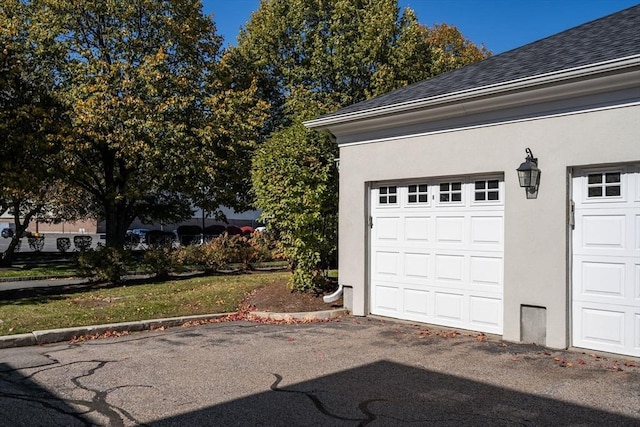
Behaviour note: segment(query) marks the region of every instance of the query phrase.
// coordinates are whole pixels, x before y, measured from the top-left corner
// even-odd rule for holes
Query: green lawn
[[[232,312],[237,309],[245,294],[257,288],[287,281],[291,277],[289,272],[247,274],[210,276],[171,281],[101,289],[67,294],[28,297],[17,299],[7,299],[0,295],[0,336],[54,328],[60,328],[190,315]]]
[[[17,265],[11,268],[0,268],[0,278],[30,277],[31,276],[53,276],[70,277],[76,275],[75,265],[72,263],[54,263],[50,264],[33,264]]]

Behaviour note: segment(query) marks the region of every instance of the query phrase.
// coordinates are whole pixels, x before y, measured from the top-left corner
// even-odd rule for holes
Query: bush
[[[87,251],[91,246],[92,242],[92,238],[91,236],[83,235],[76,235],[73,239],[75,248],[81,252]]]
[[[85,277],[92,277],[100,281],[108,281],[114,283],[120,283],[131,262],[131,252],[110,247],[104,247],[100,245],[95,249],[88,249],[83,251],[78,255],[76,263],[78,272]],[[75,236],[79,238],[84,236]]]
[[[219,270],[223,268],[231,262],[230,251],[225,246],[223,241],[225,237],[220,236],[201,245],[196,246],[191,248],[191,258],[193,263],[204,269],[208,274]]]
[[[324,286],[326,279],[323,269],[318,268],[321,262],[321,255],[312,249],[308,248],[292,247],[294,248],[287,248],[287,258],[296,261],[291,265],[293,272],[292,287],[295,291],[302,292],[307,292]]]
[[[157,278],[164,279],[168,277],[170,272],[180,266],[180,258],[175,255],[177,251],[168,245],[157,245],[159,246],[154,246],[146,250],[143,257],[143,263],[155,274]]]
[[[262,210],[264,216],[269,216],[269,227],[278,231],[286,256],[294,271],[291,286],[297,290],[304,291],[313,289],[331,262],[337,249],[338,201],[338,172],[333,159],[337,156],[337,147],[326,134],[308,130],[297,120],[292,126],[272,134],[271,138],[264,142],[253,156],[252,173],[253,190],[256,198],[256,206]]]
[[[66,237],[61,237],[56,239],[56,246],[59,252],[64,253],[65,253],[69,250],[71,246],[71,242],[70,238]]]
[[[254,236],[230,235],[226,233],[201,246],[201,261],[205,263],[207,268],[212,268],[219,269],[231,263],[240,263],[245,270],[252,268],[252,264],[273,259],[269,247],[270,242],[266,237],[256,234]]]
[[[44,236],[31,236],[27,238],[29,246],[34,252],[39,252],[43,249],[44,245]]]
[[[245,269],[251,269],[253,264],[266,261],[273,259],[269,246],[271,243],[266,236],[264,236],[260,233],[255,233],[248,236],[245,235],[241,236],[239,235],[230,237],[230,245],[234,250],[233,255],[235,256],[234,261],[242,263]]]

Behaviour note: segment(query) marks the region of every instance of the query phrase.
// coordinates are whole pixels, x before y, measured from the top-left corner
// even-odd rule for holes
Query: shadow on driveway
[[[286,384],[286,379],[275,373],[270,391],[155,422],[154,426],[204,425],[211,426],[298,426],[303,425],[326,426],[344,426],[447,425],[552,425],[637,426],[639,420],[530,394],[526,394],[465,379],[387,361],[382,361],[296,384]]]

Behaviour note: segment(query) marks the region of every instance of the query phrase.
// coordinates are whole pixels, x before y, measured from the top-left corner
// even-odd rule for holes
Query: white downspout
[[[342,294],[343,290],[343,285],[339,283],[339,286],[337,290],[333,293],[329,295],[327,295],[323,297],[323,301],[326,303],[330,303],[334,302],[338,300]]]

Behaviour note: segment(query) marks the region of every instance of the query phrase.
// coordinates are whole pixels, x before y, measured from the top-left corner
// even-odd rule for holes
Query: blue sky
[[[434,23],[445,23],[456,26],[466,37],[475,43],[484,45],[495,54],[503,52],[546,37],[575,26],[627,8],[639,3],[638,0],[398,0],[401,7],[409,6],[416,12],[419,22],[431,27]],[[205,14],[213,14],[219,32],[224,38],[226,44],[236,44],[236,37],[240,28],[249,20],[251,13],[259,7],[260,0],[203,0]]]

